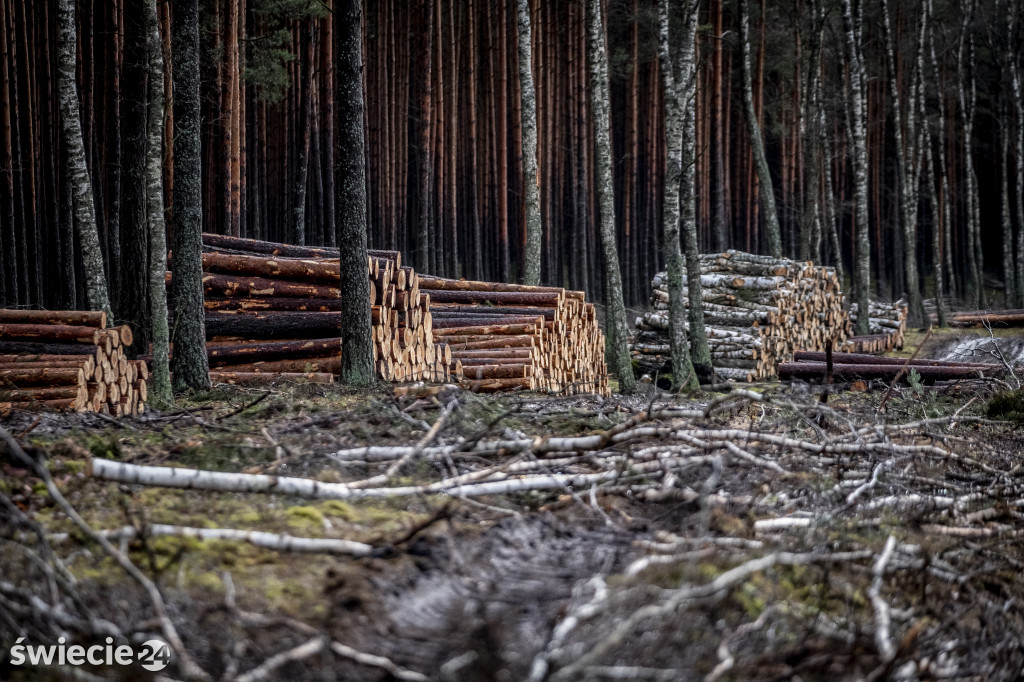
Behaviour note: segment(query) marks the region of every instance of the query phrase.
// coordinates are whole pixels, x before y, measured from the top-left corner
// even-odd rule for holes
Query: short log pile
[[[245,383],[302,377],[321,384],[340,371],[342,350],[340,339],[341,309],[338,249],[297,246],[204,233],[203,274],[208,355],[214,381]],[[429,296],[420,294],[417,273],[411,268],[402,266],[399,251],[370,251],[367,265],[372,311],[374,360],[379,377],[386,381],[449,381],[450,352],[432,342],[432,322]]]
[[[901,300],[891,304],[871,300],[869,314],[869,335],[853,336],[840,343],[836,348],[843,352],[878,354],[902,349],[904,342],[908,312],[907,304]],[[850,315],[851,325],[857,321],[858,312],[856,303],[851,306]]]
[[[797,352],[792,362],[780,363],[778,377],[782,380],[800,380],[812,382],[842,382],[877,379],[892,382],[896,379],[909,384],[911,370],[916,373],[922,383],[929,384],[939,381],[955,380],[996,376],[1004,372],[1005,368],[997,364],[942,361],[927,359],[911,359],[880,357],[868,354],[835,352],[831,354],[831,377],[825,352]]]
[[[124,350],[133,340],[129,326],[108,328],[105,312],[76,311],[0,310],[0,412],[12,409],[49,409],[62,411],[101,412],[115,416],[139,415],[144,409],[148,396],[147,386],[148,370],[144,362],[127,360]]]
[[[840,282],[833,268],[735,251],[700,256],[703,311],[714,371],[722,378],[743,381],[756,381],[774,377],[779,363],[790,360],[796,350],[822,350],[826,341],[843,342],[850,333],[850,320],[844,309]],[[669,293],[666,273],[660,273],[654,277],[651,303],[653,310],[636,319],[637,336],[632,346],[634,365],[639,372],[650,373],[665,371],[670,361],[668,330]],[[684,294],[689,304],[684,281]]]
[[[604,336],[600,330],[594,305],[585,301],[584,293],[560,288],[448,279],[420,276],[420,291],[429,294],[432,304],[434,342],[447,344],[452,352],[452,370],[468,379],[471,391],[492,392],[519,388],[570,394],[579,393],[609,394],[608,373],[604,358]]]

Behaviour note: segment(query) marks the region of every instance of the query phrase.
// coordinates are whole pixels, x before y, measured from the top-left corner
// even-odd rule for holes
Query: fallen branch
[[[246,542],[261,547],[278,551],[305,553],[318,553],[348,555],[360,557],[370,555],[374,550],[373,546],[363,543],[344,539],[295,537],[285,534],[222,528],[207,528],[187,527],[162,524],[150,524],[143,527],[142,531],[132,526],[126,526],[120,529],[101,531],[96,532],[110,540],[133,540],[139,537],[164,536],[189,537],[201,540],[220,540]]]

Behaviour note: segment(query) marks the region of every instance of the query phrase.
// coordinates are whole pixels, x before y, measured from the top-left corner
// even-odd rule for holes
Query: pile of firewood
[[[998,364],[943,361],[927,359],[911,359],[880,357],[868,354],[835,352],[831,354],[830,362],[825,352],[797,352],[792,362],[780,363],[779,376],[783,381],[795,379],[826,383],[877,379],[892,382],[896,379],[909,384],[913,372],[921,383],[927,384],[942,381],[996,376],[1005,372],[1005,368]]]
[[[420,276],[420,290],[430,295],[432,303],[434,342],[447,344],[451,352],[454,371],[468,379],[471,391],[490,392],[521,388],[562,393],[609,393],[607,368],[604,359],[604,341],[593,304],[585,302],[584,293],[560,288],[459,280]]]
[[[850,319],[844,308],[840,282],[833,268],[733,251],[717,254],[704,254],[700,258],[702,292],[701,297],[707,335],[715,373],[723,378],[741,381],[757,381],[775,376],[779,363],[790,360],[796,350],[821,350],[829,339],[840,344],[850,333]],[[660,273],[653,278],[652,310],[636,320],[638,332],[632,347],[634,365],[638,371],[648,373],[665,371],[670,360],[668,333],[669,297],[666,273]],[[684,296],[688,306],[689,299],[684,280]]]
[[[869,314],[869,335],[852,336],[837,345],[837,349],[844,352],[878,354],[903,348],[908,312],[908,306],[902,300],[892,304],[871,300]],[[851,324],[856,322],[858,313],[857,304],[851,305],[850,316]]]
[[[137,415],[144,410],[147,399],[148,370],[144,362],[128,360],[123,349],[132,344],[132,334],[128,325],[107,329],[105,312],[71,311],[0,310],[0,412],[12,409],[34,409],[43,408],[83,412],[102,412],[116,416]]]
[[[244,383],[297,378],[328,384],[341,368],[341,309],[338,249],[294,246],[204,233],[203,275],[208,357],[213,381]],[[379,377],[386,381],[448,381],[450,352],[432,342],[432,323],[429,297],[419,293],[418,276],[412,268],[401,266],[401,253],[390,251],[371,251],[367,263],[371,299],[374,360]]]

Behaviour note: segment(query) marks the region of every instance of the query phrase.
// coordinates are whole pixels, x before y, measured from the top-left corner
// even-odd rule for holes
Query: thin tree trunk
[[[532,70],[531,31],[529,0],[516,0],[518,37],[519,71],[522,103],[521,107],[523,188],[525,204],[526,247],[524,257],[525,264],[523,282],[528,285],[539,285],[541,275],[541,252],[542,230],[538,184],[537,145],[537,105]]]
[[[314,35],[313,18],[306,18],[300,30],[302,35],[300,48],[302,52],[301,65],[302,73],[301,100],[299,118],[300,129],[298,150],[297,167],[293,188],[293,231],[295,244],[304,245],[309,242],[309,228],[306,211],[306,201],[309,169],[310,145],[312,130],[312,100],[314,83],[313,78]]]
[[[936,188],[938,173],[932,150],[931,134],[928,126],[925,91],[923,84],[918,92],[919,112],[922,119],[922,142],[923,162],[928,170],[927,183],[932,226],[933,267],[935,280],[935,294],[937,321],[939,327],[945,327],[947,323],[944,297],[945,293],[945,272],[943,257],[943,218]]]
[[[761,130],[754,104],[750,58],[750,45],[748,0],[740,0],[741,41],[743,53],[742,59],[744,108],[748,134],[758,179],[761,189],[761,204],[764,211],[768,252],[774,257],[782,258],[782,245],[772,180],[765,153]]]
[[[175,141],[174,150],[174,168],[175,186],[173,212],[173,273],[171,298],[175,312],[173,331],[174,352],[172,365],[174,386],[177,390],[209,388],[210,383],[205,338],[201,253],[202,249],[202,173],[200,112],[199,17],[198,0],[176,0],[173,7],[172,27]]]
[[[970,0],[965,8],[960,42],[958,48],[957,91],[960,108],[965,173],[968,279],[966,294],[970,304],[980,309],[986,308],[982,275],[977,178],[974,168],[973,138],[976,104],[976,82],[974,74],[974,41],[970,25],[974,17],[975,1]]]
[[[90,307],[95,310],[102,310],[112,315],[108,295],[103,260],[98,231],[90,175],[86,162],[75,77],[76,49],[75,0],[58,0],[58,82],[63,140],[66,147],[70,178],[73,190],[74,210],[74,221],[85,270],[87,299]]]
[[[370,385],[374,380],[369,282],[367,275],[366,194],[362,73],[361,0],[338,0],[335,11],[337,100],[339,124],[337,139],[338,180],[337,184],[338,236],[337,242],[340,248],[340,289],[342,293],[342,356],[341,381],[351,385]]]
[[[170,405],[173,399],[170,385],[168,311],[164,279],[167,267],[167,256],[163,185],[164,66],[157,12],[156,0],[145,0],[145,21],[148,40],[149,78],[148,147],[146,170],[147,204],[149,228],[149,295],[153,342],[149,397],[150,402],[158,408]]]
[[[1010,59],[1010,73],[1016,119],[1016,145],[1015,164],[1016,168],[1015,195],[1017,224],[1016,239],[1016,294],[1015,307],[1024,307],[1024,89],[1021,84],[1020,67],[1016,59]],[[1024,39],[1020,34],[1022,15],[1021,3],[1014,1],[1013,5],[1010,35],[1014,36],[1013,53],[1019,55],[1024,45]]]
[[[128,181],[124,183],[121,205],[121,261],[119,267],[121,275],[120,295],[117,302],[116,315],[131,326],[134,338],[132,348],[139,352],[147,352],[151,337],[151,322],[148,289],[149,236],[147,224],[147,204],[145,178],[147,157],[148,41],[146,19],[148,0],[127,0],[124,26],[125,46],[122,109],[124,113],[121,166]]]
[[[854,222],[856,238],[856,247],[854,274],[855,301],[861,311],[869,310],[870,292],[870,250],[868,198],[868,163],[866,139],[866,109],[863,97],[865,78],[861,37],[863,24],[859,6],[855,16],[851,0],[842,0],[845,35],[850,77],[849,87],[854,179]],[[865,335],[869,333],[869,315],[858,315],[854,333]]]
[[[611,369],[618,376],[620,393],[629,394],[635,390],[635,381],[627,345],[627,325],[616,239],[611,150],[611,134],[609,117],[608,68],[600,0],[588,0],[587,7],[589,77],[595,135],[597,189],[601,220],[600,232],[605,264],[606,336],[606,356]]]
[[[432,246],[433,235],[431,190],[434,176],[432,162],[432,80],[433,32],[433,0],[423,0],[420,4],[420,20],[422,24],[419,40],[418,64],[413,67],[419,74],[419,99],[418,176],[417,194],[418,202],[418,240],[419,254],[416,262],[419,267],[430,270],[433,255]],[[342,212],[339,207],[339,222],[344,220],[341,216]],[[339,141],[339,153],[344,148]],[[337,74],[340,81],[342,75]]]
[[[921,325],[927,320],[922,301],[918,276],[917,255],[918,160],[916,117],[916,90],[918,86],[923,58],[923,49],[927,26],[927,13],[923,10],[919,21],[918,39],[907,107],[902,105],[897,77],[896,54],[890,21],[889,0],[882,0],[883,23],[887,54],[887,72],[893,111],[893,128],[897,165],[899,212],[903,230],[904,271],[911,320]]]
[[[685,114],[679,74],[671,52],[669,0],[660,0],[659,5],[660,28],[659,59],[665,91],[665,115],[666,171],[662,214],[669,294],[669,331],[674,387],[696,389],[698,384],[690,354],[683,289],[685,271],[680,236],[681,188],[683,176],[683,130]]]

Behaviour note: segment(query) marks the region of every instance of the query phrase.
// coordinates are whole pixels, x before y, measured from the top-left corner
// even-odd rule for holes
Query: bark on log
[[[907,382],[907,374],[911,368],[918,373],[922,380],[929,382],[952,379],[971,378],[996,375],[1002,372],[1002,368],[955,367],[913,366],[908,368],[908,372],[903,373],[902,380]],[[902,369],[902,365],[870,364],[837,364],[833,368],[833,378],[837,381],[848,381],[858,379],[878,379],[893,380]],[[779,376],[781,380],[795,379],[812,380],[824,378],[827,369],[824,362],[788,362],[779,364]]]
[[[48,324],[25,324],[11,323],[9,324],[0,324],[0,339],[16,341],[26,341],[37,340],[41,342],[67,342],[91,344],[96,345],[104,332],[94,327],[70,325]]]
[[[84,384],[86,380],[85,371],[80,368],[58,368],[52,369],[45,367],[38,368],[5,370],[0,370],[0,387],[9,386],[19,387],[32,386],[55,386]]]
[[[487,393],[500,392],[514,390],[529,390],[533,388],[532,378],[507,378],[503,379],[493,379],[475,380],[469,382],[469,391],[476,393]]]
[[[833,363],[844,364],[872,364],[902,366],[908,361],[904,358],[884,357],[868,354],[854,353],[832,352]],[[918,358],[910,361],[908,366],[961,367],[975,367],[981,369],[1000,369],[1002,366],[992,363],[979,363],[935,360]],[[796,351],[794,355],[794,362],[825,362],[826,352]]]
[[[204,306],[207,311],[223,312],[234,311],[257,311],[330,312],[340,312],[342,303],[341,298],[309,298],[275,297],[271,296],[259,298],[239,298],[221,299],[207,298],[204,302]]]
[[[434,330],[435,341],[440,337],[446,342],[451,343],[446,337],[481,336],[506,335],[525,335],[534,333],[539,327],[535,324],[510,324],[502,325],[468,326]]]
[[[442,303],[516,305],[545,306],[557,306],[562,298],[561,290],[554,292],[509,291],[451,290],[429,289],[421,284],[420,293],[430,294],[431,303]]]
[[[0,309],[0,324],[20,324],[69,325],[91,327],[102,329],[106,327],[107,321],[106,313],[102,311],[58,311],[36,310],[20,310]]]
[[[337,285],[340,280],[340,271],[339,264],[307,259],[278,259],[258,256],[235,255],[215,253],[203,253],[202,258],[203,269],[207,272],[288,280],[329,285]]]
[[[463,373],[465,378],[469,380],[500,379],[515,379],[528,377],[532,372],[532,365],[524,364],[489,364],[469,367],[463,365]]]
[[[280,372],[240,372],[211,370],[210,375],[211,383],[223,383],[235,385],[265,385],[269,383],[286,382],[303,382],[315,384],[334,384],[334,375],[327,373],[302,373]]]
[[[302,358],[317,358],[341,353],[341,338],[256,342],[252,343],[234,343],[219,345],[207,343],[207,354],[211,366],[233,363],[235,364],[262,361]]]
[[[303,359],[292,359],[257,362],[239,364],[217,365],[218,371],[242,372],[264,372],[287,373],[324,373],[339,374],[341,365],[341,359],[340,354],[332,357],[314,357]]]
[[[293,312],[265,311],[263,312],[249,312],[227,313],[207,312],[205,320],[207,340],[217,336],[236,336],[254,340],[265,339],[292,339],[309,338],[320,339],[339,335],[341,328],[341,312]]]

